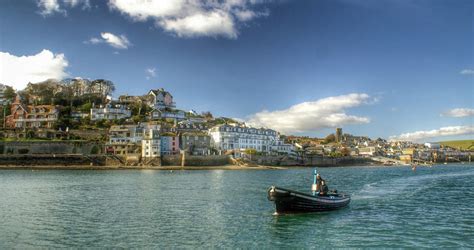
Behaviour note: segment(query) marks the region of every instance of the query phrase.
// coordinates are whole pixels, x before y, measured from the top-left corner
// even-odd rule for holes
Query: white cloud
[[[237,33],[234,22],[232,18],[228,13],[221,11],[213,11],[215,12],[201,13],[197,13],[197,14],[176,19],[165,19],[159,22],[159,25],[164,28],[164,30],[172,32],[176,34],[180,37],[190,37],[199,36],[204,34],[208,36],[214,36],[223,35],[230,38],[237,38]]]
[[[30,82],[34,83],[53,78],[57,79],[61,79],[67,76],[66,69],[68,65],[68,61],[63,54],[55,54],[48,50],[44,49],[39,53],[35,55],[25,56],[17,56],[10,54],[7,52],[0,52],[0,82],[6,84],[10,85],[17,89],[22,89]]]
[[[362,124],[371,122],[369,118],[346,114],[346,109],[371,103],[371,99],[369,95],[362,93],[353,93],[351,94],[325,98],[310,102],[301,103],[284,110],[270,111],[263,111],[250,116],[247,123],[253,126],[271,128],[286,133],[293,133],[313,131],[317,129],[326,128],[332,128],[350,124]]]
[[[454,126],[444,127],[437,129],[425,131],[419,131],[401,134],[397,136],[390,136],[389,139],[393,141],[420,141],[425,139],[445,136],[468,135],[474,134],[474,126]]]
[[[99,38],[94,37],[92,38],[88,41],[88,42],[92,44],[96,44],[101,43],[104,41]]]
[[[256,18],[269,15],[269,11],[261,6],[274,0],[108,0],[108,5],[111,10],[115,10],[135,21],[139,21],[143,22],[149,20],[154,21],[156,26],[160,27],[164,30],[180,37],[196,37],[209,36],[214,37],[221,36],[229,38],[236,38],[238,35],[238,26]],[[90,0],[37,0],[37,4],[43,16],[48,16],[56,13],[67,14],[66,9],[82,5],[83,9],[90,8]]]
[[[145,71],[147,76],[146,77],[147,81],[148,80],[152,78],[155,78],[156,76],[156,68],[147,68]]]
[[[474,73],[474,69],[465,69],[461,71],[460,70],[460,74],[467,75],[473,75]]]
[[[101,36],[104,40],[107,43],[111,46],[115,48],[122,49],[127,49],[131,44],[125,35],[122,35],[118,36],[111,33],[105,32],[103,32],[102,31]]]
[[[442,116],[457,117],[461,117],[474,116],[474,109],[466,108],[455,108],[441,114]]]
[[[109,0],[109,4],[110,8],[118,11],[136,21],[154,20],[156,25],[162,28],[166,31],[173,33],[181,37],[188,37],[211,36],[211,37],[222,36],[230,38],[236,38],[238,34],[237,28],[239,22],[247,22],[257,17],[269,15],[267,11],[252,10],[265,1],[257,0],[223,0],[219,1],[213,0],[170,0],[166,1],[156,0],[141,1],[133,0]]]
[[[51,15],[56,13],[60,13],[65,15],[67,13],[65,9],[63,8],[68,7],[75,7],[81,5],[83,9],[90,8],[90,1],[88,0],[37,0],[37,4],[40,10],[40,14],[44,16],[46,16]]]
[[[106,43],[115,48],[120,49],[128,49],[128,47],[132,45],[128,39],[125,35],[117,35],[107,32],[102,32],[101,34],[101,38],[93,37],[83,43],[90,44],[95,44]]]

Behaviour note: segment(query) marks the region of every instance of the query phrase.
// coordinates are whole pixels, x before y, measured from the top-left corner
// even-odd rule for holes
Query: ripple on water
[[[392,167],[380,167],[322,168],[318,171],[327,179],[330,187],[352,194],[352,202],[348,208],[329,213],[273,216],[274,209],[272,203],[266,200],[266,189],[274,184],[308,192],[312,178],[312,169],[293,169],[278,171],[177,171],[172,172],[145,171],[0,171],[0,212],[0,248],[45,247],[170,247],[174,246],[207,248],[212,247],[226,248],[237,247],[253,248],[376,247],[396,247],[407,248],[430,247],[474,247],[473,236],[474,215],[472,205],[474,201],[473,166],[437,166],[430,169],[421,168],[414,172],[408,168]]]

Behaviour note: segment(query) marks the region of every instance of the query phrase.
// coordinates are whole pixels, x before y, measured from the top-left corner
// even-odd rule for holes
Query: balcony
[[[20,118],[14,119],[14,121],[19,122],[53,122],[57,121],[57,118],[55,117],[53,118]]]

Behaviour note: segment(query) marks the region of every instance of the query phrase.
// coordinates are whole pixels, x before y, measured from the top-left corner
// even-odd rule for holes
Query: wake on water
[[[428,174],[394,178],[366,184],[356,193],[352,195],[352,200],[379,199],[392,199],[402,194],[406,195],[408,192],[412,194],[418,192],[423,189],[429,188],[434,184],[436,180],[443,179],[448,179],[452,178],[470,176],[474,175],[474,170],[450,173],[444,173]]]

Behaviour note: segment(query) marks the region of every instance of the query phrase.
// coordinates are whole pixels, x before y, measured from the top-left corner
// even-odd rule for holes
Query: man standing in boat
[[[316,192],[314,193],[322,196],[323,195],[327,195],[328,191],[328,188],[326,184],[326,181],[323,179],[322,178],[319,173],[316,175],[315,185],[313,185],[313,192]]]
[[[324,196],[327,195],[327,194],[329,190],[328,191],[328,186],[326,184],[325,180],[322,180],[321,182],[319,194],[320,196]]]

